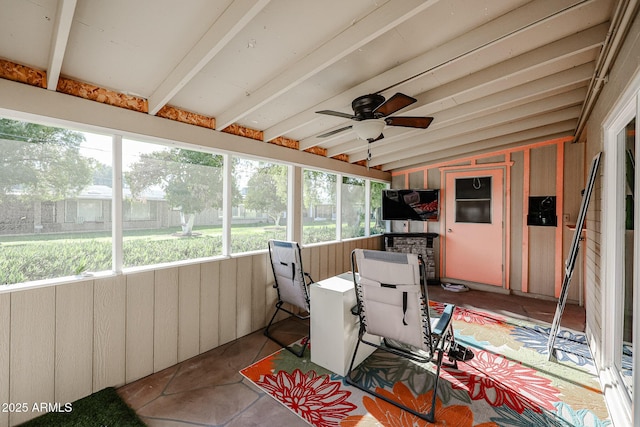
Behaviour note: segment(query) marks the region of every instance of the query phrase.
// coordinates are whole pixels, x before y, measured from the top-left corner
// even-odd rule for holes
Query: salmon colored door
[[[493,169],[446,173],[445,202],[445,210],[444,257],[444,277],[452,280],[456,279],[499,286],[503,286],[503,202],[504,198],[503,169]]]

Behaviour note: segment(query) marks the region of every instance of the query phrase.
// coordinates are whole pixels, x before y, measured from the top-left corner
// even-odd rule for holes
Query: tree
[[[309,210],[311,215],[315,215],[315,209],[317,205],[325,204],[336,205],[336,183],[337,175],[313,170],[304,170],[304,196],[303,198],[304,208]]]
[[[244,202],[246,208],[264,212],[274,221],[275,225],[279,226],[282,215],[287,209],[287,167],[283,165],[268,165],[258,169],[249,179],[247,193]]]
[[[223,157],[219,155],[183,149],[176,148],[168,150],[162,150],[140,155],[139,161],[131,165],[131,170],[125,173],[125,180],[129,187],[134,198],[142,198],[145,190],[155,187],[159,187],[164,191],[166,199],[172,207],[180,210],[183,235],[187,236],[192,234],[195,215],[207,208],[221,208],[223,197]],[[235,179],[231,184],[235,186]]]
[[[384,224],[382,221],[382,214],[381,210],[382,206],[382,191],[387,188],[387,184],[379,182],[371,181],[371,189],[370,210],[372,214],[376,220],[376,228],[384,229]]]
[[[53,201],[73,197],[92,182],[91,160],[80,154],[80,145],[84,140],[84,134],[75,131],[8,119],[0,119],[0,135],[2,147],[0,157],[0,204],[12,195],[16,195],[24,201]]]
[[[342,223],[347,226],[347,230],[342,231],[347,233],[346,237],[355,237],[363,235],[362,221],[364,220],[365,192],[365,179],[348,177],[344,176],[342,180]]]

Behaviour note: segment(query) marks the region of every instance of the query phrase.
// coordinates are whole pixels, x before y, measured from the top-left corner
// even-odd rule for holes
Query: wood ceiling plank
[[[413,153],[414,149],[419,149],[425,145],[429,145],[434,141],[449,140],[463,135],[472,134],[491,128],[496,128],[503,125],[534,117],[546,115],[550,112],[562,110],[566,111],[572,107],[579,108],[586,94],[586,86],[569,92],[560,94],[516,107],[503,110],[491,115],[482,117],[451,125],[392,144],[381,146],[376,145],[371,150],[373,156],[386,156],[390,159],[397,160],[409,153]],[[351,156],[351,160],[360,160],[364,152]],[[510,132],[507,128],[504,132]]]
[[[406,0],[402,2],[387,2],[365,17],[296,63],[255,91],[243,101],[216,118],[220,130],[241,119],[270,101],[343,58],[347,55],[418,14],[437,2],[438,0]],[[266,138],[270,140],[281,135]]]
[[[571,0],[540,0],[525,5],[470,31],[419,56],[357,85],[349,90],[343,92],[339,95],[334,96],[281,122],[276,125],[264,130],[266,140],[288,133],[299,128],[301,123],[307,123],[319,119],[315,111],[326,109],[334,109],[340,106],[349,105],[351,100],[362,94],[388,87],[449,63],[454,58],[461,58],[473,52],[530,29],[533,22],[539,25],[547,25],[556,17],[573,9],[582,7],[586,4],[598,0],[591,0],[586,2]]]
[[[149,114],[154,115],[181,89],[216,55],[268,4],[270,0],[239,0],[232,3],[216,21],[192,49],[188,52],[184,58],[165,79],[149,98]]]
[[[437,114],[436,121],[431,125],[428,132],[457,123],[463,122],[472,118],[486,115],[506,108],[518,106],[525,102],[529,102],[552,95],[556,92],[562,92],[580,82],[587,83],[593,74],[594,64],[591,62],[566,70],[495,93],[486,97],[479,97],[473,101],[440,111],[429,111],[424,114]],[[314,141],[315,137],[308,138],[300,142],[301,146],[309,144],[326,146],[324,142],[328,142],[328,155],[333,156],[344,153],[350,154],[351,161],[365,160],[367,153],[363,149],[362,143],[346,135],[337,135],[336,138],[342,138],[339,145],[333,141]],[[402,139],[407,138],[414,134],[425,134],[422,130],[406,130],[400,134],[377,142],[377,146],[388,146],[393,145]],[[433,104],[439,107],[447,104],[441,99],[434,99]],[[508,86],[518,84],[517,79],[508,79]],[[454,98],[457,94],[450,94],[449,98]]]
[[[555,111],[540,115],[488,128],[472,133],[457,136],[453,138],[447,138],[435,141],[428,141],[422,140],[422,145],[414,148],[409,152],[405,152],[399,156],[395,153],[379,156],[374,154],[375,146],[372,150],[373,159],[369,162],[371,166],[386,164],[411,158],[412,160],[426,154],[433,152],[473,143],[506,135],[524,131],[528,129],[542,127],[569,120],[577,120],[581,109],[580,107],[570,107],[563,110]]]
[[[408,159],[405,159],[381,165],[382,169],[388,168],[395,170],[410,167],[416,165],[424,166],[435,163],[463,156],[468,156],[495,151],[497,149],[503,150],[512,148],[550,140],[563,137],[571,136],[576,124],[577,119],[570,119],[562,122],[501,136],[485,140],[432,152],[427,154]]]

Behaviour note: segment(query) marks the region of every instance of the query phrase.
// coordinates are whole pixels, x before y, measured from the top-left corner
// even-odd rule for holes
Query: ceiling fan
[[[319,138],[327,137],[349,129],[353,129],[358,137],[369,142],[373,142],[383,138],[382,130],[386,126],[397,126],[426,129],[433,122],[433,117],[404,117],[400,116],[388,117],[390,115],[416,102],[416,99],[401,93],[397,93],[386,100],[383,95],[377,94],[370,94],[361,96],[352,101],[353,115],[345,113],[329,110],[325,110],[317,111],[316,113],[335,116],[344,118],[348,118],[356,122],[351,125],[333,130],[317,136]]]

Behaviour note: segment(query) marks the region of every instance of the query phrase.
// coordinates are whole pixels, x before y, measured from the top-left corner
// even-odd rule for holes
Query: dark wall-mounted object
[[[529,196],[529,206],[527,218],[527,225],[532,226],[557,226],[556,203],[556,196]]]
[[[405,220],[428,221],[437,221],[439,216],[439,189],[387,189],[382,191],[382,220]]]

